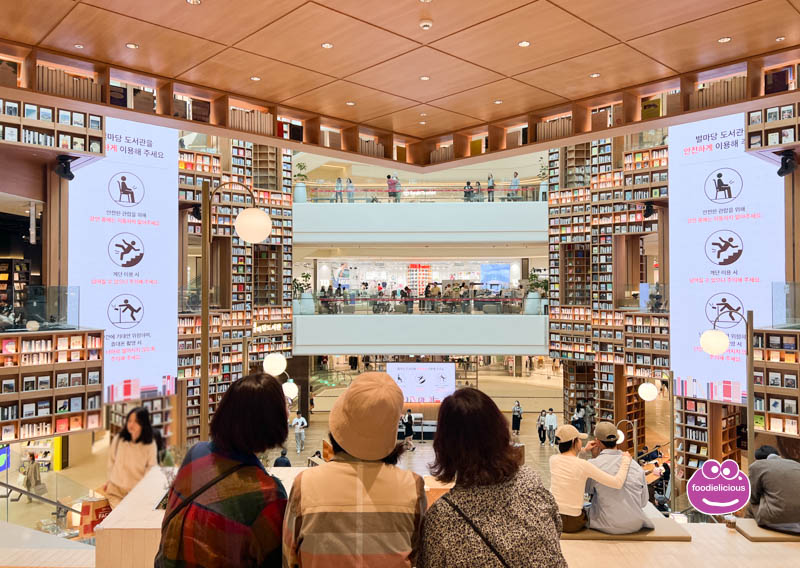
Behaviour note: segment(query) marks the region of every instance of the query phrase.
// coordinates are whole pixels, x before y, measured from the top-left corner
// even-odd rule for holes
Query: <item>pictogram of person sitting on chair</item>
[[[731,186],[725,183],[722,178],[724,174],[718,173],[714,182],[716,191],[715,195],[715,199],[719,199],[720,192],[722,192],[724,198],[728,199],[732,198]]]
[[[137,187],[129,187],[126,182],[126,176],[121,176],[121,178],[118,182],[119,192],[120,192],[118,201],[122,204],[123,197],[127,197],[127,201],[130,203],[136,203],[134,190]]]

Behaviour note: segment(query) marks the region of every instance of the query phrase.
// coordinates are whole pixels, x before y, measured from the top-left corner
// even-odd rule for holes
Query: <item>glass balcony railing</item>
[[[510,183],[497,183],[494,189],[490,190],[484,185],[465,189],[463,185],[431,185],[423,184],[403,185],[391,191],[386,184],[352,186],[349,190],[346,185],[338,188],[333,183],[315,183],[295,184],[294,199],[296,203],[308,202],[315,203],[383,203],[424,202],[488,202],[547,201],[547,191],[546,186],[541,187],[538,181],[532,184],[523,183],[513,188]]]
[[[80,292],[79,287],[38,286],[25,285],[18,290],[14,290],[13,295],[6,293],[4,299],[0,291],[0,332],[15,332],[75,329],[79,327]]]
[[[800,282],[772,282],[772,309],[771,320],[773,328],[796,329],[800,328]],[[760,315],[756,315],[755,319],[763,321],[767,319]]]
[[[544,315],[546,301],[535,293],[529,297],[524,297],[517,291],[512,291],[514,295],[474,295],[467,297],[425,297],[421,296],[403,297],[393,297],[389,295],[367,296],[343,295],[339,296],[313,295],[309,294],[295,302],[294,314],[299,315],[361,315],[376,314],[380,315],[393,314],[419,315],[458,314],[490,315],[507,314]]]
[[[635,311],[647,313],[669,313],[669,288],[668,284],[662,283],[630,283],[622,286],[623,296],[617,299],[616,304],[618,309]]]
[[[193,287],[181,288],[178,289],[178,311],[182,314],[193,314],[201,312],[201,290],[199,286]],[[215,287],[211,287],[209,297],[209,305],[212,309],[220,307],[219,298],[219,290]]]

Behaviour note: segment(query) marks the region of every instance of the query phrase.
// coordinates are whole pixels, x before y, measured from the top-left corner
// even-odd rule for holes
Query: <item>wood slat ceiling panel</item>
[[[662,2],[643,2],[639,0],[604,0],[599,2],[595,0],[549,0],[553,3],[617,38],[624,41],[649,34],[753,2],[755,0],[670,0]]]
[[[563,98],[512,79],[503,80],[431,102],[433,106],[475,117],[483,121],[490,121],[525,113],[530,110],[551,106],[566,101]],[[494,100],[503,100],[502,104],[494,104]]]
[[[83,4],[78,4],[41,43],[44,47],[146,71],[172,77],[223,50],[224,46],[199,38]],[[125,44],[129,42],[139,44],[139,49],[128,49]],[[75,49],[74,44],[82,44],[84,49]]]
[[[200,5],[191,5],[182,0],[80,0],[84,3],[133,17],[155,24],[228,45],[238,42],[270,22],[278,19],[287,13],[303,4],[307,0],[237,0],[233,3],[229,0],[204,0]]]
[[[179,80],[205,85],[213,84],[220,89],[272,102],[280,102],[335,80],[335,78],[246,52],[229,48],[179,76]],[[260,77],[261,81],[251,81],[252,76]]]
[[[0,18],[0,37],[11,40],[29,44],[38,44],[47,34],[69,11],[75,7],[75,2],[71,0],[10,0],[3,3]]]
[[[551,4],[542,0],[533,3],[433,43],[433,47],[507,75],[514,75],[615,44],[615,39]],[[530,47],[520,48],[517,43],[524,40],[531,43]]]
[[[531,0],[438,0],[428,3],[421,3],[414,0],[382,0],[365,2],[364,0],[326,0],[325,4],[329,7],[416,41],[426,44],[531,2]],[[424,31],[418,26],[421,19],[430,19],[435,23],[430,30]]]
[[[573,100],[579,99],[601,92],[611,91],[634,85],[657,80],[674,74],[672,70],[623,44],[620,44],[516,76],[516,79]],[[601,77],[593,78],[589,77],[594,73],[599,73]]]
[[[800,14],[785,0],[763,0],[698,20],[631,41],[630,45],[664,64],[681,72],[685,72],[772,50],[781,47],[800,43]],[[718,43],[719,37],[732,37],[732,42]],[[779,46],[775,40],[779,35],[787,38]]]
[[[424,138],[469,127],[475,125],[480,124],[480,120],[427,105],[420,105],[371,120],[366,123],[374,127],[410,135],[415,137]],[[422,126],[421,121],[427,123]]]
[[[414,101],[345,81],[339,80],[285,101],[284,105],[296,107],[355,122],[362,122],[383,115],[416,105]],[[356,102],[355,106],[346,105],[347,101]]]
[[[235,45],[238,48],[331,75],[343,77],[416,48],[419,44],[319,5],[308,3]],[[333,43],[333,49],[322,49],[321,43]]]
[[[350,76],[348,80],[374,88],[397,94],[404,97],[424,102],[439,98],[477,86],[503,79],[501,75],[427,47],[423,47]],[[426,76],[431,79],[427,81],[419,80],[419,76]]]

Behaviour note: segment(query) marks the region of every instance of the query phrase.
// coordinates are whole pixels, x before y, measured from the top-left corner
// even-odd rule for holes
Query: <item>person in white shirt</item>
[[[298,409],[296,417],[291,424],[294,428],[297,453],[300,454],[304,448],[305,436],[305,429],[309,426],[306,420]]]
[[[557,417],[554,413],[552,408],[549,408],[546,416],[545,417],[545,428],[547,432],[547,436],[551,447],[554,446],[555,440],[555,436],[556,430],[558,426]]]
[[[550,490],[556,500],[563,525],[563,532],[578,532],[586,526],[588,518],[584,508],[584,493],[588,479],[592,479],[601,484],[616,489],[621,489],[625,482],[632,459],[628,453],[623,453],[616,476],[608,473],[588,461],[579,458],[582,448],[582,440],[587,438],[587,434],[581,434],[574,426],[566,424],[559,427],[555,434],[560,453],[550,457],[551,486]],[[594,440],[588,444],[584,453],[592,451],[600,442]]]
[[[519,174],[515,171],[512,179],[510,183],[509,190],[508,199],[516,199],[518,194],[518,190],[520,189],[520,185]]]

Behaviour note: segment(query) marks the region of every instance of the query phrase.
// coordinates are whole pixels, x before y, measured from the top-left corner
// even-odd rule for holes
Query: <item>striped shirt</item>
[[[198,496],[193,502],[182,509],[162,530],[161,548],[155,565],[164,567],[209,568],[227,566],[250,566],[281,567],[280,536],[286,502],[286,492],[280,481],[267,473],[255,455],[235,455],[224,452],[212,443],[202,441],[190,449],[171,487],[165,517],[185,499],[205,484],[241,462],[249,465],[226,477]]]
[[[426,508],[424,483],[420,475],[377,461],[363,461],[344,453],[337,453],[331,462],[303,471],[294,481],[287,506],[283,535],[284,568],[409,568],[413,565],[420,545],[422,516]]]

